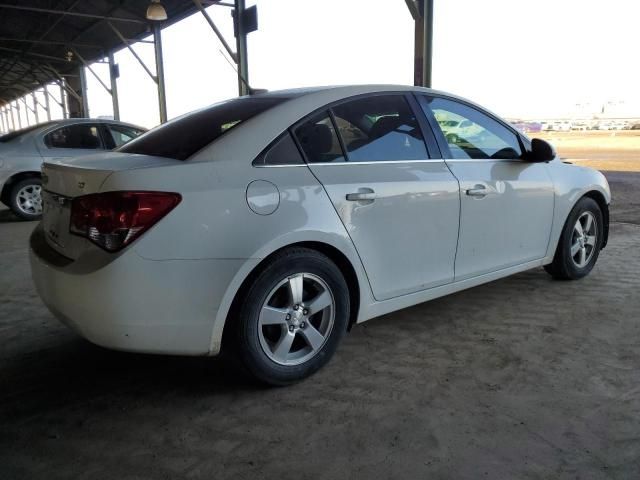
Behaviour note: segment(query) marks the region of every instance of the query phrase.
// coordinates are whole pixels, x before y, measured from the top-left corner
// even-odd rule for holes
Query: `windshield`
[[[242,97],[214,105],[179,117],[155,128],[126,144],[116,151],[162,157],[185,160],[241,123],[289,99],[291,97]]]

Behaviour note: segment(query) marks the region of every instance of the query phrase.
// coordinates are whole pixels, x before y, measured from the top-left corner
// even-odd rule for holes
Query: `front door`
[[[546,254],[552,223],[554,204],[554,192],[553,185],[546,163],[534,163],[523,160],[523,149],[517,134],[510,128],[489,115],[461,102],[439,97],[420,97],[420,103],[428,116],[446,153],[446,163],[460,183],[460,197],[461,209],[460,232],[455,265],[455,281],[465,279],[543,258]]]
[[[307,121],[295,129],[295,134],[305,154],[310,169],[323,185],[362,259],[374,296],[379,301],[452,282],[459,218],[458,183],[442,159],[429,157],[422,132],[408,99],[402,93],[362,97],[343,103]]]

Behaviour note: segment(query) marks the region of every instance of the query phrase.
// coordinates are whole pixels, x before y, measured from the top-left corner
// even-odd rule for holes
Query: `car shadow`
[[[21,219],[12,212],[11,210],[7,209],[1,209],[0,212],[0,223],[20,223],[24,222],[27,223],[26,221]],[[37,220],[33,222],[36,222],[40,220]]]
[[[76,336],[69,334],[69,338],[48,348],[44,348],[5,359],[0,364],[0,417],[15,419],[45,414],[74,405],[84,405],[98,401],[124,405],[133,399],[170,397],[182,394],[188,397],[205,396],[265,389],[243,373],[235,363],[224,357],[185,357],[137,354],[108,350],[94,345]]]

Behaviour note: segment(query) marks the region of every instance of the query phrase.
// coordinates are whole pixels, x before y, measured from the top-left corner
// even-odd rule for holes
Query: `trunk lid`
[[[71,234],[69,230],[72,200],[76,197],[99,192],[106,179],[114,172],[175,164],[180,161],[164,158],[114,152],[108,152],[100,154],[63,160],[56,162],[47,162],[42,165],[42,175],[43,189],[42,193],[43,209],[42,222],[47,242],[54,250],[68,258],[75,260],[84,252],[89,242],[85,238]]]

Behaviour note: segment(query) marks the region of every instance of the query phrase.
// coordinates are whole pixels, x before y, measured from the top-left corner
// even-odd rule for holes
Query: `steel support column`
[[[110,77],[110,82],[113,110],[113,114],[114,120],[120,120],[119,103],[117,85],[117,79],[119,76],[119,70],[118,66],[115,62],[113,52],[109,52],[108,56]]]
[[[38,103],[36,97],[36,92],[34,91],[33,90],[31,94],[34,108],[34,112],[36,124],[40,123],[39,120],[38,107]]]
[[[240,96],[248,95],[250,92],[249,86],[247,44],[247,34],[243,20],[245,12],[245,0],[235,0],[236,43],[236,58],[238,78],[238,87]]]
[[[20,106],[18,101],[16,99],[15,105],[17,116],[16,114],[18,121],[18,128],[21,129],[22,127],[22,121],[20,113]]]
[[[433,12],[434,0],[406,0],[415,22],[414,47],[414,85],[428,87],[432,87],[432,64],[433,42]]]
[[[60,91],[60,97],[61,101],[60,105],[62,110],[63,119],[65,119],[69,117],[67,103],[65,97],[64,79],[59,83]]]
[[[87,88],[87,84],[85,68],[82,65],[78,67],[79,72],[81,92],[82,108],[82,117],[89,117],[89,110]]]
[[[50,100],[49,98],[48,85],[45,84],[43,87],[44,91],[45,105],[45,109],[47,116],[47,120],[50,121],[51,119]]]
[[[157,23],[153,23],[155,59],[156,63],[156,74],[158,95],[159,109],[160,122],[164,124],[167,120],[167,116],[166,99],[165,88],[164,69],[162,48],[161,31],[161,26]]]
[[[11,115],[11,121],[14,132],[17,128],[16,127],[16,122],[14,114],[14,108],[12,104],[10,102],[9,106]]]

